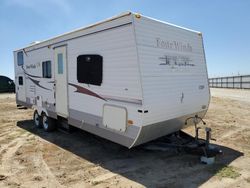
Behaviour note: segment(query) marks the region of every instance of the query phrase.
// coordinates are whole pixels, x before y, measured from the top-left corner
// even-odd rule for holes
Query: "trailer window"
[[[24,52],[21,51],[17,52],[17,62],[18,66],[19,66],[23,65],[24,61],[23,60],[23,53]]]
[[[44,78],[51,78],[51,61],[46,61],[42,62],[43,77]]]
[[[23,78],[24,77],[20,76],[18,78],[18,83],[19,85],[23,85]]]
[[[87,54],[89,55],[81,55],[77,57],[77,79],[79,83],[84,83],[89,84],[96,85],[100,86],[102,82],[103,66],[103,57],[99,55],[91,54]]]

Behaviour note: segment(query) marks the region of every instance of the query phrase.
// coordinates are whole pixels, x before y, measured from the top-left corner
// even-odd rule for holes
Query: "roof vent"
[[[30,43],[31,45],[40,43],[40,41],[34,41]]]

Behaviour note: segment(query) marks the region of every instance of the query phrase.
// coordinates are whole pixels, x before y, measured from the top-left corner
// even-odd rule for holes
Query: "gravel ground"
[[[246,187],[250,187],[250,118],[249,91],[237,90],[211,89],[212,97],[208,112],[204,120],[207,122],[207,126],[212,128],[212,137],[218,139],[214,143],[218,145],[223,151],[223,155],[218,156],[215,163],[211,165],[204,165],[199,162],[199,157],[175,150],[159,151],[146,150],[144,146],[139,146],[130,150],[121,146],[108,141],[83,131],[79,130],[69,134],[58,131],[51,133],[46,133],[41,129],[37,129],[33,126],[32,119],[32,110],[16,109],[15,99],[13,94],[0,94],[0,187],[49,187],[96,187],[100,188],[125,187],[202,187]],[[193,135],[193,126],[183,130]],[[202,132],[200,136],[205,136]]]
[[[230,99],[235,100],[246,102],[249,102],[250,104],[250,89],[241,89],[243,90],[237,89],[229,89],[217,88],[213,88],[209,91],[211,91],[211,95],[215,97],[226,98]]]

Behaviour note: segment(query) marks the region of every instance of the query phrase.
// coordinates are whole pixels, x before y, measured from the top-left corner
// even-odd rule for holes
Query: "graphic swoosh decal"
[[[39,87],[43,88],[43,89],[51,91],[51,89],[46,88],[40,85],[40,81],[32,79],[33,78],[28,77],[33,83]]]
[[[95,93],[83,87],[70,83],[68,84],[76,88],[78,90],[74,91],[80,93],[95,97],[101,99],[105,101],[107,101],[107,100]]]
[[[43,77],[32,75],[27,73],[23,67],[22,65],[22,68],[24,72],[24,74],[25,74],[31,77],[36,78],[41,78]]]

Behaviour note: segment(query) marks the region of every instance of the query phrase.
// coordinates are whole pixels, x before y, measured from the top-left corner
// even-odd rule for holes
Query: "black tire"
[[[44,112],[42,115],[42,123],[43,129],[47,132],[51,132],[55,130],[56,128],[56,120],[50,117],[48,117]]]
[[[33,119],[34,125],[36,128],[41,128],[42,126],[42,121],[41,117],[38,113],[37,110],[35,110],[33,115]]]

